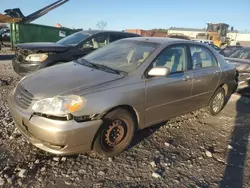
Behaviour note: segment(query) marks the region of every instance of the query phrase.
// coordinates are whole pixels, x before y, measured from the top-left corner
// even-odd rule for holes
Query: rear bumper
[[[38,116],[33,115],[29,110],[25,110],[16,105],[13,95],[11,94],[8,99],[9,109],[17,127],[26,139],[35,146],[39,148],[48,152],[60,155],[68,155],[91,151],[92,142],[97,131],[102,124],[102,120],[98,120],[79,123],[73,120],[67,121],[49,119],[44,117]]]

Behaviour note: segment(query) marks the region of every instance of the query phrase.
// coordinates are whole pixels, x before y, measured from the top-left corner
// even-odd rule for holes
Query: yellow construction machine
[[[207,39],[213,41],[214,45],[221,47],[225,45],[229,45],[230,41],[228,37],[227,36],[229,25],[224,23],[207,23]]]

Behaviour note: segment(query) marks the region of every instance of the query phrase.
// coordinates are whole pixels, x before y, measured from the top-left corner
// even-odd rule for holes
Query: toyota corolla
[[[28,141],[39,148],[52,153],[65,155],[86,152],[92,150],[98,154],[109,156],[117,155],[126,149],[130,144],[136,131],[167,120],[172,117],[201,108],[206,107],[212,115],[218,114],[225,105],[226,98],[230,96],[237,86],[235,66],[227,63],[220,54],[207,45],[190,41],[177,39],[139,37],[119,40],[89,54],[81,59],[39,71],[23,78],[18,84],[8,99],[10,111],[17,126]]]

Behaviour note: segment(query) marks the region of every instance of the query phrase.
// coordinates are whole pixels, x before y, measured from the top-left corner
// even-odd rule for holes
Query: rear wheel
[[[217,89],[217,90],[212,98],[208,107],[208,109],[211,115],[215,116],[215,115],[219,114],[224,107],[225,103],[225,92],[223,88],[221,88]]]
[[[107,114],[103,119],[104,122],[102,126],[97,133],[97,135],[93,145],[93,148],[94,152],[100,155],[104,155],[110,157],[115,156],[119,154],[127,148],[130,144],[133,138],[134,133],[135,129],[135,122],[131,114],[127,110],[123,109],[117,109]]]

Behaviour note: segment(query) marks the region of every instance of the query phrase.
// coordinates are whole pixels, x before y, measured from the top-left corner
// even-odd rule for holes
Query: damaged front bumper
[[[28,141],[37,147],[48,152],[61,155],[68,155],[86,152],[90,151],[94,137],[97,131],[103,122],[99,120],[88,121],[79,123],[74,120],[56,120],[43,117],[37,115],[33,115],[33,113],[28,111],[21,108],[15,103],[13,94],[11,94],[8,99],[9,109],[17,127],[25,137]]]
[[[13,70],[20,76],[24,76],[28,74],[29,73],[39,70],[41,66],[41,62],[31,62],[25,63],[18,60],[19,59],[15,57],[12,61]]]

